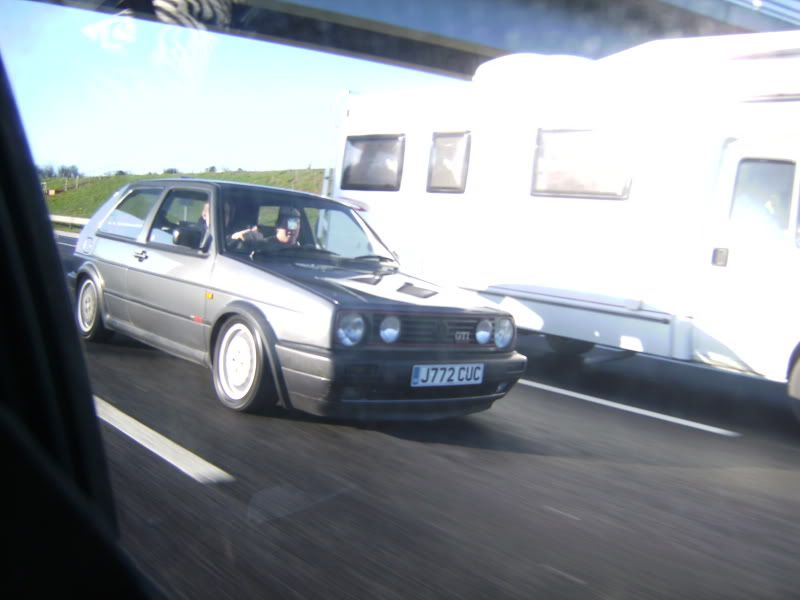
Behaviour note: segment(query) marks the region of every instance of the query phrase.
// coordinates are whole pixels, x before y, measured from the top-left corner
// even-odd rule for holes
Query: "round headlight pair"
[[[339,318],[336,330],[336,336],[339,342],[345,346],[351,347],[359,343],[363,338],[365,331],[365,321],[362,315],[355,313],[348,313],[343,315]]]
[[[493,339],[497,348],[506,348],[514,338],[514,329],[513,322],[508,318],[498,318],[493,321],[488,319],[482,319],[478,324],[476,328],[475,339],[480,344],[487,344]]]
[[[357,345],[362,339],[366,330],[364,317],[357,313],[349,313],[344,315],[339,319],[336,331],[336,336],[339,342],[344,345],[350,347]],[[382,340],[386,343],[394,343],[399,338],[400,332],[400,318],[393,316],[387,316],[381,322],[379,329],[379,334]]]

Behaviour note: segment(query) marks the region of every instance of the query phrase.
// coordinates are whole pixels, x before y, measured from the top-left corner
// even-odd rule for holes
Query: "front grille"
[[[452,345],[468,347],[478,345],[475,339],[475,330],[480,319],[479,317],[443,317],[400,315],[401,327],[400,336],[396,344],[409,345]],[[370,343],[383,344],[380,338],[379,331],[380,323],[386,315],[375,314],[369,338]]]

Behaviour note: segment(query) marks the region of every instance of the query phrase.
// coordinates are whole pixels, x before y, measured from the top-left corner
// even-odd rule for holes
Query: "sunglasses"
[[[291,217],[286,220],[285,228],[288,230],[295,231],[299,229],[300,225],[300,219],[295,217]]]

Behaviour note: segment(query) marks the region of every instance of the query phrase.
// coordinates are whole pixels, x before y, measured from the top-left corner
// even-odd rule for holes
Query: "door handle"
[[[133,256],[141,262],[146,259],[148,258],[147,252],[145,250],[141,250],[141,251],[134,253],[134,255]]]

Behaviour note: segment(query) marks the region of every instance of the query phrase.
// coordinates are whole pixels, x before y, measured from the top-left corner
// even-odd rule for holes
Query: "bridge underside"
[[[654,39],[789,29],[793,23],[735,4],[736,0],[708,0],[702,4],[702,13],[686,0],[472,0],[423,0],[400,2],[313,0],[276,1],[270,0],[215,0],[55,0],[60,4],[115,13],[124,10],[141,17],[335,52],[463,77],[470,77],[479,64],[490,58],[513,52],[534,52],[548,54],[571,54],[594,58],[604,56]]]

